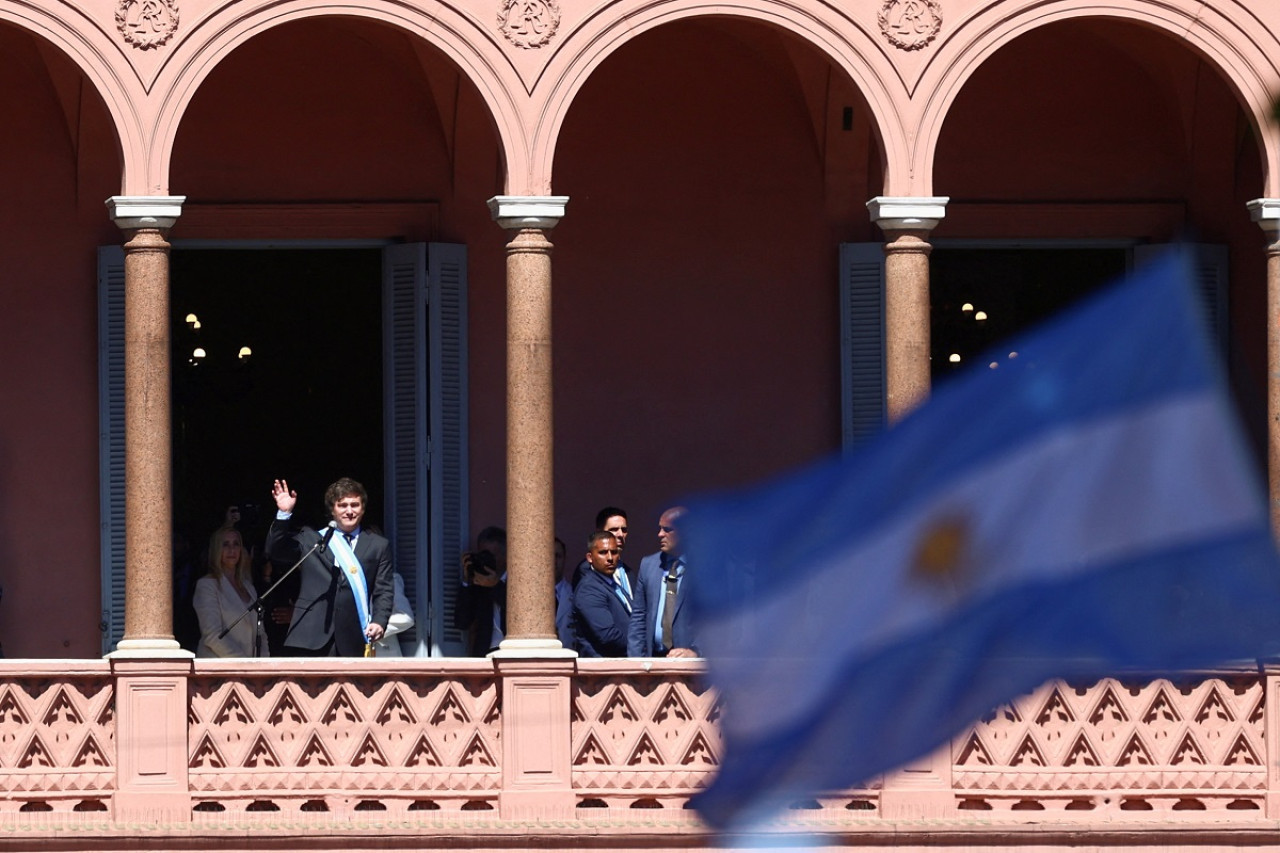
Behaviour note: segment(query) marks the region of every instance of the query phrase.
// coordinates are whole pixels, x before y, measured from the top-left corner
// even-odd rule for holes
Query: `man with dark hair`
[[[367,507],[367,494],[362,484],[350,478],[341,478],[327,488],[324,501],[332,518],[328,542],[323,548],[316,547],[324,540],[320,532],[300,525],[294,518],[297,496],[283,479],[274,481],[272,493],[277,509],[276,519],[268,533],[265,552],[280,572],[307,555],[299,570],[301,577],[299,590],[284,643],[289,654],[312,656],[360,656],[366,653],[368,644],[382,638],[394,604],[394,577],[389,540],[360,526]]]
[[[625,552],[626,542],[628,535],[628,516],[626,510],[615,506],[606,506],[597,513],[595,521],[595,529],[613,534],[617,540],[620,555]],[[619,581],[628,592],[633,589],[638,577],[638,569],[628,565],[626,561],[619,556],[619,568],[626,574],[625,583],[621,577]]]
[[[565,648],[575,648],[572,620],[572,593],[578,582],[590,568],[588,560],[584,559],[571,571],[558,578],[555,588],[556,596],[556,616],[555,623],[558,637]],[[597,513],[595,519],[595,530],[614,534],[620,555],[624,547],[628,532],[627,512],[623,509],[615,506],[605,506]],[[620,556],[614,578],[629,602],[638,575],[636,570],[626,564]]]
[[[476,551],[463,553],[458,603],[455,612],[455,627],[468,633],[468,655],[483,656],[496,649],[505,635],[506,626],[506,531],[499,527],[491,526],[481,530],[477,537]]]
[[[679,532],[679,521],[686,511],[685,507],[672,507],[663,512],[659,521],[659,551],[646,557],[641,561],[638,581],[635,587],[628,636],[628,655],[634,657],[697,657],[693,619],[686,604],[686,568]]]
[[[572,620],[576,649],[582,657],[624,657],[627,651],[627,635],[631,606],[630,601],[615,580],[620,552],[615,535],[604,531],[597,531],[588,538],[586,559],[589,568],[579,579],[573,591]]]

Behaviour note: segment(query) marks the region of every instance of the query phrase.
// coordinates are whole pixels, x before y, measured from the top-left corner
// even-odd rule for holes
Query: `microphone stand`
[[[236,619],[219,633],[218,639],[222,639],[251,612],[256,612],[256,620],[254,638],[254,657],[261,657],[261,632],[263,625],[263,600],[270,595],[277,588],[295,571],[301,566],[304,561],[327,544],[328,537],[321,535],[315,544],[296,562],[273,582],[268,589],[256,597]]]

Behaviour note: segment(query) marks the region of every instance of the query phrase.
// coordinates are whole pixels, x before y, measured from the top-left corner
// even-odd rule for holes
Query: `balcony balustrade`
[[[134,835],[165,836],[165,846],[201,849],[233,839],[249,850],[260,840],[273,849],[307,849],[319,838],[379,838],[378,847],[411,847],[434,835],[438,846],[478,849],[557,845],[564,835],[577,836],[573,845],[617,849],[686,849],[712,843],[688,801],[713,776],[723,749],[717,724],[722,710],[697,661],[421,660],[126,661],[4,661],[0,668],[0,848],[18,849],[43,836],[75,840],[76,849],[116,849]],[[882,846],[894,837],[913,846],[1007,843],[1032,836],[1047,848],[1066,847],[1086,831],[1092,844],[1168,849],[1274,836],[1280,809],[1280,743],[1275,698],[1280,674],[1241,668],[1163,678],[1107,678],[1087,683],[1052,682],[997,709],[934,754],[860,788],[796,801],[763,832],[817,837],[830,847]]]

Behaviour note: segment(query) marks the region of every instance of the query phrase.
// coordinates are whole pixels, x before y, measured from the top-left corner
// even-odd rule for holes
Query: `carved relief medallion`
[[[137,48],[145,50],[159,46],[168,41],[177,28],[179,15],[176,0],[119,0],[116,13],[116,20],[118,28],[125,41]]]
[[[556,32],[560,19],[560,12],[556,0],[506,0],[498,17],[499,27],[506,38],[514,45],[521,48],[537,48],[547,43]]]
[[[942,19],[940,3],[936,0],[885,0],[877,17],[882,33],[891,44],[903,50],[917,50],[929,44],[937,35],[941,27]]]

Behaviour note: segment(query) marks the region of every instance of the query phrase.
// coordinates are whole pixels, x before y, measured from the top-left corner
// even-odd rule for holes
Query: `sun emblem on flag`
[[[953,587],[961,584],[967,575],[971,560],[972,540],[971,525],[964,515],[950,515],[932,521],[923,530],[917,543],[909,571],[912,578],[929,587]]]

